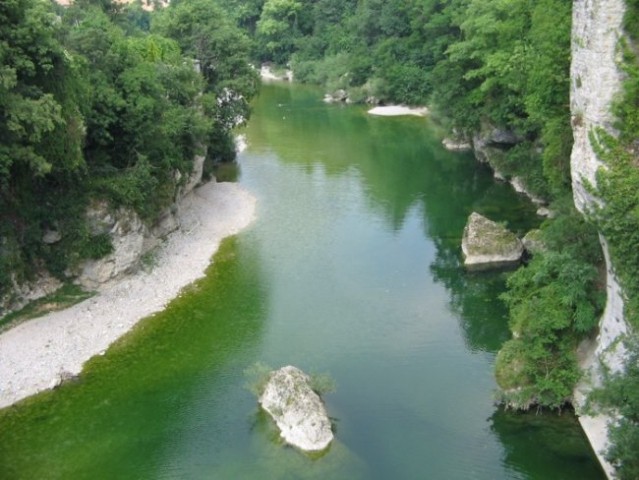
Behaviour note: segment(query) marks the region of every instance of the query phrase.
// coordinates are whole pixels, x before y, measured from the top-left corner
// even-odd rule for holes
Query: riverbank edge
[[[94,356],[104,354],[111,344],[134,327],[140,320],[164,309],[169,302],[179,296],[181,290],[204,275],[223,239],[238,233],[252,223],[255,218],[256,198],[237,184],[210,182],[196,189],[183,199],[180,206],[180,229],[168,236],[156,253],[154,267],[147,271],[141,270],[131,275],[104,285],[95,296],[71,307],[23,323],[0,335],[0,408],[4,408],[39,392],[56,387],[65,379],[80,374],[84,363]]]

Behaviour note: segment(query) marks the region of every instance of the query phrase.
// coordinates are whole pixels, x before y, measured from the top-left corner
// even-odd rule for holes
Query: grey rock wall
[[[622,34],[622,25],[625,8],[623,0],[574,0],[573,5],[571,80],[571,111],[574,141],[571,159],[571,172],[575,205],[582,213],[587,213],[591,205],[601,202],[588,191],[587,184],[596,185],[596,173],[599,168],[605,168],[593,150],[590,135],[596,135],[599,129],[615,134],[611,107],[624,79],[619,66],[618,44]],[[586,370],[585,380],[576,388],[575,398],[578,409],[582,406],[590,389],[601,382],[600,366],[604,364],[616,371],[623,366],[624,352],[618,341],[628,329],[623,316],[623,292],[615,275],[606,240],[602,237],[601,242],[605,257],[607,272],[607,301],[604,313],[600,321],[599,332],[595,343],[585,354],[581,364]],[[591,416],[581,415],[580,421],[609,478],[614,478],[614,469],[605,460],[602,454],[607,446],[607,423],[613,419],[602,415]]]

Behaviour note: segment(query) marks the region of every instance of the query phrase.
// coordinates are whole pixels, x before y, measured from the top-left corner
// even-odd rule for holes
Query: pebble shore
[[[180,290],[202,276],[223,239],[237,233],[251,223],[255,214],[255,198],[235,183],[212,183],[204,184],[184,198],[180,207],[181,228],[169,236],[159,249],[156,264],[149,272],[143,270],[103,286],[94,297],[61,311],[54,312],[26,322],[0,335],[0,409],[36,393],[55,387],[65,378],[79,374],[84,363],[93,356],[103,354],[112,343],[131,329],[139,320],[164,309],[168,302],[179,295]]]

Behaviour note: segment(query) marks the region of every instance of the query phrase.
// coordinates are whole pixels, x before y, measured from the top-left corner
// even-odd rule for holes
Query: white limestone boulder
[[[464,256],[464,265],[469,269],[480,269],[504,267],[514,265],[520,262],[524,249],[521,241],[511,232],[501,225],[473,211],[464,230],[462,242],[462,249]]]
[[[326,410],[320,397],[310,386],[310,377],[296,367],[286,366],[278,370],[271,372],[267,383],[258,400],[263,409],[271,415],[280,430],[282,438],[289,444],[307,452],[315,452],[324,450],[330,444],[334,437]]]

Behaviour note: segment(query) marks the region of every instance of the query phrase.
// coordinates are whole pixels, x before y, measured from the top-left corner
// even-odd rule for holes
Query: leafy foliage
[[[110,253],[110,240],[90,233],[83,218],[90,198],[103,197],[114,205],[133,208],[148,222],[152,222],[160,211],[174,201],[178,179],[188,179],[195,155],[207,152],[212,157],[232,158],[228,138],[238,118],[248,118],[248,101],[256,91],[256,75],[248,65],[248,41],[213,0],[179,3],[166,14],[144,12],[139,4],[125,6],[110,0],[79,0],[65,8],[40,0],[10,0],[0,3],[0,233],[0,296],[15,282],[21,282],[43,267],[60,277],[77,261]],[[176,24],[167,19],[172,15],[179,20],[192,15],[179,36],[173,28]],[[62,239],[53,244],[43,243],[43,235],[50,230],[58,232]],[[159,16],[164,27],[149,33],[152,16]],[[196,60],[204,67],[199,73]]]
[[[575,353],[578,342],[595,329],[605,300],[600,287],[600,276],[596,267],[602,260],[596,231],[592,225],[585,222],[569,200],[565,199],[555,205],[558,216],[542,224],[541,238],[546,252],[537,253],[529,264],[513,273],[508,280],[508,291],[502,296],[510,311],[510,325],[514,338],[506,343],[499,354],[496,363],[496,377],[502,392],[502,401],[516,408],[526,409],[533,405],[561,408],[563,404],[569,402],[575,385],[580,377]]]
[[[608,375],[605,381],[605,387],[592,392],[589,398],[590,403],[609,410],[611,414],[620,416],[619,420],[609,425],[609,437],[611,446],[606,453],[606,458],[615,466],[617,477],[622,480],[631,480],[639,477],[639,458],[637,454],[639,450],[639,338],[635,335],[626,339],[625,346],[628,353],[624,371]]]

